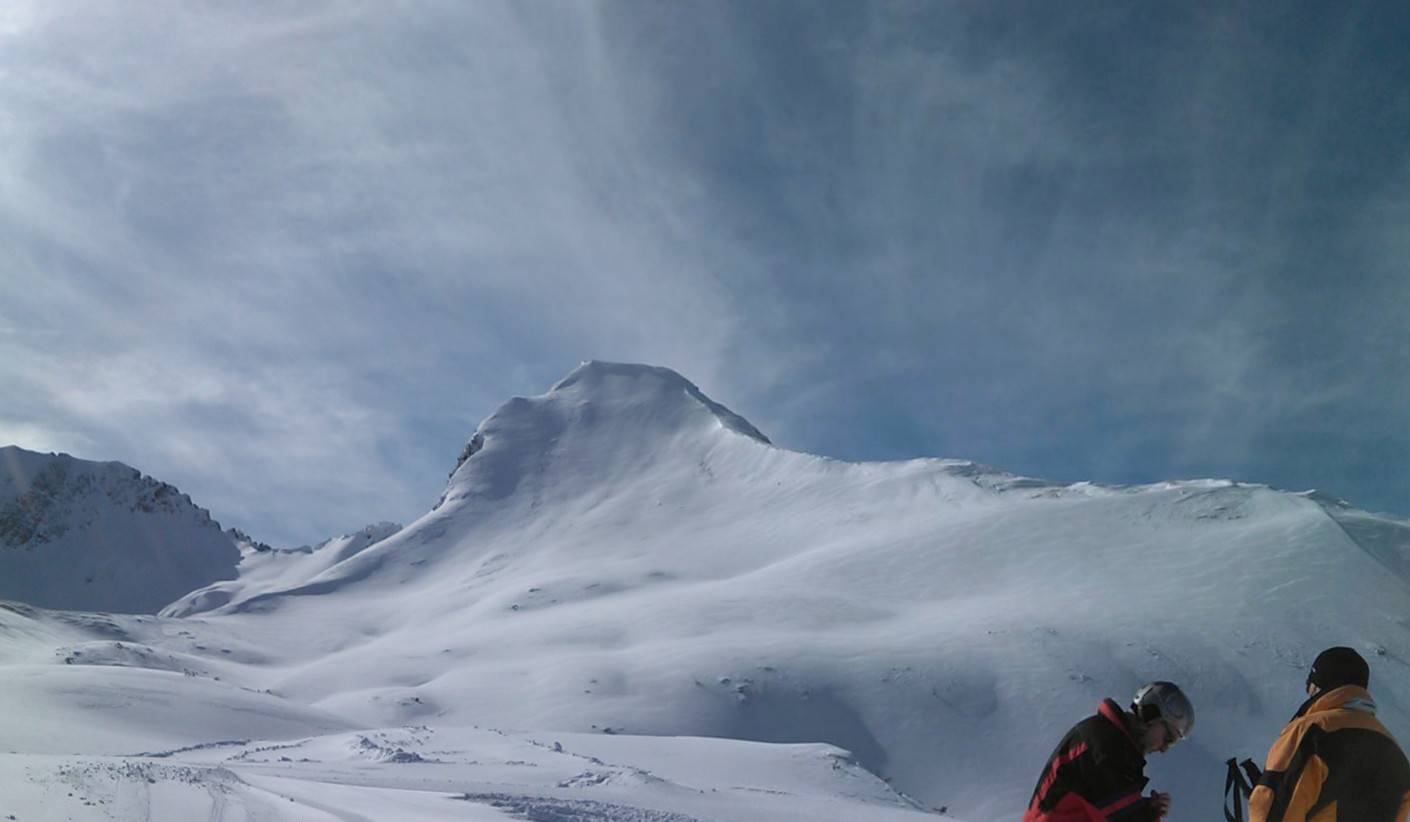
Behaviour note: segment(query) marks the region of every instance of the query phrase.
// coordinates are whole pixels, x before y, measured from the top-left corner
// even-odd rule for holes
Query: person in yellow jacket
[[[1410,807],[1410,763],[1396,741],[1376,717],[1376,705],[1368,689],[1369,665],[1352,648],[1334,647],[1320,653],[1312,667],[1305,686],[1309,696],[1270,750],[1265,769],[1249,800],[1250,822],[1406,822]]]

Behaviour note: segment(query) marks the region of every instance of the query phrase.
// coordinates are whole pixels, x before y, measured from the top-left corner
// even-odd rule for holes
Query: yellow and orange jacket
[[[1406,822],[1410,807],[1410,764],[1396,741],[1376,717],[1376,704],[1367,690],[1351,684],[1314,695],[1301,707],[1270,750],[1265,770],[1249,799],[1250,822]]]

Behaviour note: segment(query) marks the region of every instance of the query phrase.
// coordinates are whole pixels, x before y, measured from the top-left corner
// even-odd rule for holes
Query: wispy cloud
[[[733,330],[730,300],[700,261],[682,252],[692,241],[676,193],[687,185],[631,149],[637,130],[613,103],[613,78],[603,75],[588,10],[537,11],[487,3],[469,9],[338,4],[294,16],[253,6],[35,7],[10,25],[0,69],[8,79],[0,100],[7,145],[0,227],[16,263],[0,279],[0,313],[7,328],[0,377],[32,399],[7,403],[15,439],[49,447],[59,438],[40,431],[82,431],[97,458],[122,458],[178,483],[212,507],[278,539],[309,539],[372,515],[404,518],[430,506],[454,454],[477,420],[513,393],[538,392],[584,357],[657,360],[708,381]]]
[[[1404,446],[1406,365],[1403,209],[1407,162],[1396,140],[1410,120],[1406,97],[1383,82],[1405,58],[1378,39],[1386,12],[1371,5],[1261,18],[1173,8],[1153,17],[1110,6],[617,2],[383,5],[9,4],[0,22],[0,325],[0,437],[127,461],[179,485],[220,516],[278,542],[310,541],[378,517],[407,519],[428,507],[472,425],[510,395],[539,392],[584,357],[647,361],[677,368],[787,445],[853,458],[949,454],[1062,478],[1124,480],[1206,472],[1292,485],[1329,475],[1343,494],[1386,508],[1410,490],[1402,479],[1354,485],[1368,458],[1339,455],[1349,443],[1386,435]],[[1301,441],[1317,455],[1292,466],[1281,454]]]

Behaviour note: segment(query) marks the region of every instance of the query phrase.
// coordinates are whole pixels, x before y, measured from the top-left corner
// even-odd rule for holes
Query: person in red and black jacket
[[[1097,713],[1074,726],[1058,745],[1044,768],[1023,819],[1028,822],[1157,822],[1170,811],[1171,795],[1152,791],[1148,796],[1142,793],[1149,780],[1144,776],[1145,754],[1166,751],[1193,730],[1194,711],[1187,697],[1172,682],[1152,682],[1138,690],[1128,712],[1111,699],[1103,700]]]

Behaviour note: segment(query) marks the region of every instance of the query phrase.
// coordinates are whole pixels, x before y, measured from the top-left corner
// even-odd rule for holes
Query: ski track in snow
[[[499,794],[467,794],[459,798],[467,801],[485,804],[533,822],[706,822],[695,817],[669,812],[652,810],[588,800],[572,800]]]

